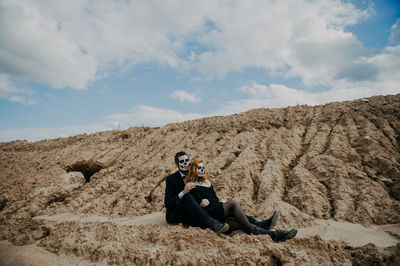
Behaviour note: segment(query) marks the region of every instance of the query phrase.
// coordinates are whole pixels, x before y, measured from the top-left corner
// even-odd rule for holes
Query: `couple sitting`
[[[173,224],[182,223],[188,225],[211,229],[217,233],[227,233],[235,230],[240,229],[249,234],[259,235],[266,234],[270,236],[274,242],[282,242],[293,238],[297,233],[296,229],[288,230],[279,230],[271,231],[278,219],[278,213],[276,210],[269,219],[259,221],[252,217],[245,214],[239,202],[235,200],[225,201],[220,201],[216,195],[211,183],[205,176],[204,163],[198,159],[194,159],[189,165],[189,156],[184,152],[178,152],[175,156],[175,162],[179,170],[166,178],[165,202],[166,210],[166,221]]]

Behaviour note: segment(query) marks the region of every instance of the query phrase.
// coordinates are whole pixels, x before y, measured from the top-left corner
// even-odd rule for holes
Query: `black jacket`
[[[176,172],[170,175],[166,178],[166,182],[165,197],[164,202],[166,209],[166,219],[168,223],[172,223],[177,222],[180,217],[177,217],[178,214],[175,209],[177,205],[180,200],[178,194],[182,191],[183,191],[185,185],[184,180],[181,175],[179,171],[176,171]]]

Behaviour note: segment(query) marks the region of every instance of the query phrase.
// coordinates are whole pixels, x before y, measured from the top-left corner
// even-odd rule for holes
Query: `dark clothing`
[[[190,195],[191,193],[199,204],[203,199],[208,199],[209,203],[210,204],[203,208],[211,217],[221,222],[225,221],[223,204],[220,202],[212,186],[208,187],[198,185],[190,191]]]
[[[205,228],[210,217],[196,201],[194,197],[189,193],[185,194],[180,200],[178,194],[184,189],[185,185],[184,180],[181,175],[179,171],[178,171],[166,177],[166,186],[164,203],[166,208],[166,219],[168,223],[174,223],[172,224],[182,223],[187,225],[198,226]]]
[[[213,218],[221,222],[226,222],[224,210],[223,203],[221,203],[215,192],[212,185],[209,187],[200,186],[198,185],[190,191],[190,195],[191,193],[199,204],[203,199],[207,199],[211,203],[203,209]],[[251,224],[254,224],[257,220],[250,216],[246,215],[246,216],[248,220]]]
[[[173,221],[175,217],[175,209],[177,206],[180,200],[178,194],[183,190],[185,185],[182,177],[179,171],[178,171],[166,177],[166,181],[165,198],[164,202],[166,209],[166,218],[167,222]]]
[[[212,185],[209,187],[202,186],[200,185],[195,186],[190,192],[195,198],[199,204],[203,199],[208,199],[208,200],[210,204],[206,207],[214,205],[219,205],[219,203],[221,203],[214,190]]]

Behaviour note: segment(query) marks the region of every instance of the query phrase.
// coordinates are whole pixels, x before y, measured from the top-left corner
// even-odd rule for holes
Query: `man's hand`
[[[183,192],[185,194],[190,192],[197,184],[196,184],[193,182],[188,182],[185,186]]]
[[[208,199],[203,199],[200,204],[201,207],[205,207],[209,205],[209,203]]]

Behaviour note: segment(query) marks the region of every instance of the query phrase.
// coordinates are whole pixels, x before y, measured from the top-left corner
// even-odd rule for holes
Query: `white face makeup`
[[[187,155],[183,155],[178,157],[178,167],[180,171],[188,171],[189,167],[189,157]]]
[[[201,162],[200,161],[198,168],[198,176],[200,177],[204,177],[204,164]]]

